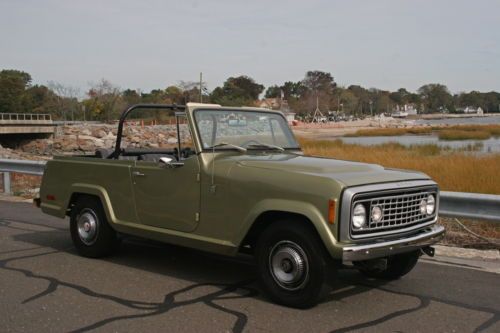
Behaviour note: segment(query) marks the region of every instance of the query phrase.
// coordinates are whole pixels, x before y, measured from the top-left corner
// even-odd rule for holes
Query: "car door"
[[[136,209],[139,221],[145,225],[186,232],[192,231],[196,228],[199,219],[200,197],[199,166],[198,156],[194,155],[181,161],[185,164],[174,168],[169,168],[161,167],[159,163],[147,161],[137,161],[134,167],[132,167],[132,178]]]

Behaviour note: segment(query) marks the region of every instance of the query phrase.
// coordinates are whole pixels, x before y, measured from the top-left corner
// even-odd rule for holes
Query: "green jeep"
[[[384,279],[396,279],[409,272],[416,264],[420,254],[434,255],[431,246],[442,238],[445,228],[436,224],[438,217],[439,192],[437,184],[421,173],[387,169],[377,165],[308,156],[304,156],[282,112],[256,108],[236,108],[217,105],[189,103],[185,106],[167,105],[135,105],[126,110],[120,118],[115,148],[111,150],[99,149],[93,156],[56,157],[47,163],[38,202],[43,212],[61,218],[69,215],[72,240],[80,255],[96,258],[110,254],[117,246],[120,234],[128,234],[229,256],[244,253],[254,255],[262,287],[273,301],[289,306],[303,308],[313,306],[318,302],[330,268],[353,266],[367,276]],[[175,147],[149,149],[122,147],[122,134],[127,116],[137,109],[164,110],[176,118],[177,139]],[[182,144],[181,130],[190,131],[190,145]]]

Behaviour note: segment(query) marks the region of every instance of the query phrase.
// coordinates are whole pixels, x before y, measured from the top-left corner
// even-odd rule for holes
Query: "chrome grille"
[[[351,233],[354,238],[370,237],[375,235],[398,232],[423,226],[432,223],[436,215],[438,199],[436,188],[418,190],[393,193],[383,193],[367,195],[361,195],[354,198],[352,207],[361,202],[366,208],[368,217],[368,226],[359,230],[351,229]],[[428,197],[429,194],[434,194],[436,201],[436,209],[432,215],[420,214],[420,202]],[[371,211],[374,206],[379,206],[382,211],[382,219],[376,223],[371,217]]]

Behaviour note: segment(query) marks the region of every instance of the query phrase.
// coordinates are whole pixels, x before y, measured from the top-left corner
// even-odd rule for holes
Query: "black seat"
[[[97,150],[96,148],[95,156],[98,158],[107,159],[114,151],[113,149],[99,148]]]

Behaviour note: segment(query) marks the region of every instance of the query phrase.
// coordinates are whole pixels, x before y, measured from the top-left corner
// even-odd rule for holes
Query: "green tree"
[[[25,107],[28,112],[37,113],[49,113],[53,114],[58,104],[58,97],[52,90],[47,87],[43,85],[35,85],[30,87],[26,90],[24,94],[23,103]]]
[[[175,86],[170,86],[165,89],[165,93],[167,100],[168,103],[182,104],[183,102],[183,93],[181,89],[179,87]]]
[[[331,94],[333,90],[336,86],[336,84],[333,77],[330,73],[316,70],[312,71],[308,71],[305,77],[301,82],[303,86],[307,89],[312,92],[321,92],[325,94]]]
[[[214,103],[231,106],[246,105],[254,105],[259,96],[264,91],[264,86],[255,82],[253,79],[247,76],[240,76],[236,77],[229,77],[224,83],[222,87],[215,88],[210,97]]]
[[[277,98],[281,96],[281,93],[282,87],[281,87],[277,85],[274,85],[267,88],[265,94],[265,98]]]
[[[27,107],[24,105],[25,91],[29,87],[32,80],[30,74],[22,71],[14,70],[2,70],[0,73],[0,112],[8,112],[12,113],[25,112]]]
[[[118,118],[122,110],[123,106],[120,102],[121,94],[120,90],[109,81],[102,78],[98,83],[92,84],[91,87],[87,93],[88,99],[83,102],[85,106],[92,116],[93,119],[96,119],[110,121]]]
[[[447,109],[451,108],[453,103],[453,99],[448,89],[445,85],[439,84],[428,84],[419,88],[418,92],[421,98],[426,112],[436,112]]]

